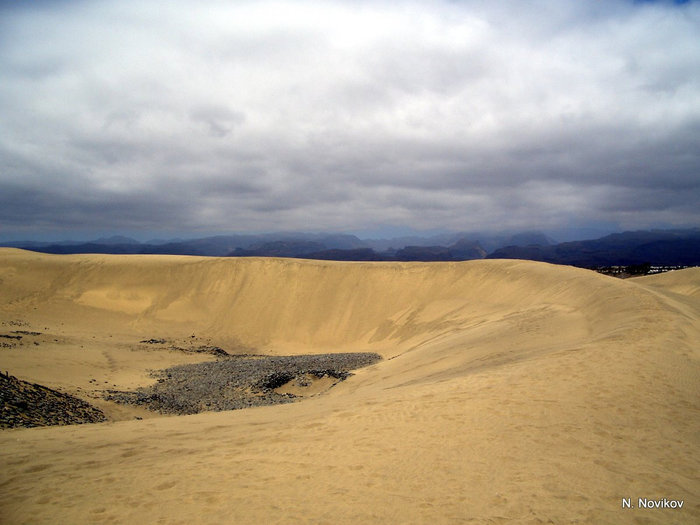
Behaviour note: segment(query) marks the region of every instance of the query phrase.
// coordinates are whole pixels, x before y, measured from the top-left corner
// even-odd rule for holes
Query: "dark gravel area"
[[[155,373],[158,381],[155,385],[128,392],[111,390],[106,392],[105,399],[126,404],[141,405],[161,413],[182,415],[210,411],[234,410],[249,407],[294,402],[297,398],[290,394],[277,394],[275,389],[301,376],[310,375],[320,378],[328,376],[342,380],[351,375],[350,371],[378,362],[382,358],[376,353],[340,353],[330,354],[287,356],[261,356],[257,355],[231,356],[212,362],[177,366]]]
[[[64,425],[101,422],[107,420],[100,410],[86,402],[73,396],[50,389],[44,386],[20,380],[13,376],[0,373],[0,400],[2,404],[2,413],[0,413],[0,428],[32,427],[56,425]]]

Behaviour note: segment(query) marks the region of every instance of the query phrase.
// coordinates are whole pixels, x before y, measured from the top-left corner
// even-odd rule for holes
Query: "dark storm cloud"
[[[59,192],[53,187],[28,188],[8,185],[4,187],[0,200],[0,219],[5,227],[24,230],[29,216],[32,223],[42,228],[74,230],[86,227],[95,228],[109,228],[116,223],[126,228],[147,228],[187,217],[187,209],[182,210],[181,203],[175,205],[161,202],[160,206],[149,210],[149,203],[153,202],[152,195],[117,195],[74,193],[66,191]]]
[[[622,228],[664,225],[698,225],[700,193],[700,13],[699,3],[609,1],[461,2],[181,2],[162,4],[130,2],[45,2],[2,8],[0,34],[0,228],[41,229],[50,225],[68,230],[85,225],[124,230],[362,229],[384,224],[461,229],[552,228],[565,223],[605,222]]]

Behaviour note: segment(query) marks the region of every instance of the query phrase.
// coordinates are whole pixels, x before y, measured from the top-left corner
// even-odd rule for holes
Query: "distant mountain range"
[[[668,230],[638,231],[613,234],[593,240],[560,243],[555,245],[509,246],[498,249],[489,254],[489,258],[525,259],[592,268],[616,265],[636,265],[648,263],[653,265],[692,266],[700,264],[700,228],[685,230]]]
[[[347,234],[278,233],[240,235],[226,235],[187,240],[153,241],[143,243],[127,237],[117,236],[86,242],[67,241],[56,243],[22,241],[5,243],[1,245],[55,254],[96,253],[125,254],[165,254],[242,257],[248,256],[288,257],[329,260],[364,261],[458,261],[487,258],[526,259],[591,268],[618,265],[632,265],[648,263],[654,265],[700,265],[700,227],[695,229],[638,231],[613,234],[594,240],[558,243],[539,232],[508,234],[454,233],[428,237],[404,237],[389,239],[363,239]]]

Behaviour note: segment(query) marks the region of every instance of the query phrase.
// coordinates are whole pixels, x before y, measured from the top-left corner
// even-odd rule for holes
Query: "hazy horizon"
[[[534,230],[470,231],[449,230],[445,229],[417,230],[406,227],[395,227],[391,226],[359,231],[289,230],[290,231],[278,230],[248,232],[244,231],[190,232],[177,233],[171,232],[123,232],[119,231],[73,232],[65,232],[58,234],[35,234],[31,236],[13,235],[0,235],[0,245],[25,242],[34,243],[90,242],[110,239],[114,237],[124,237],[145,244],[152,242],[156,243],[186,241],[221,236],[263,236],[267,235],[285,237],[316,235],[351,235],[363,240],[370,241],[412,238],[429,239],[433,237],[463,234],[471,240],[489,239],[495,237],[504,237],[525,234],[543,234],[551,241],[557,243],[598,239],[608,235],[633,231],[648,231],[636,229],[625,230],[596,227],[548,231]],[[661,227],[647,229],[656,231],[690,229],[696,227],[679,228]]]

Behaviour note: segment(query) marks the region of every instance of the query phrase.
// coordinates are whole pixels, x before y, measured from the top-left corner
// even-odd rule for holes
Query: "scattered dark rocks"
[[[249,407],[293,402],[296,398],[291,394],[276,394],[275,389],[301,376],[310,375],[320,378],[327,376],[342,380],[351,375],[349,371],[378,362],[382,357],[373,353],[341,353],[331,354],[288,356],[262,356],[258,355],[234,356],[218,361],[172,367],[155,374],[158,380],[157,384],[130,392],[108,390],[104,398],[120,403],[140,405],[162,413],[183,415],[209,411],[235,410]]]
[[[13,341],[21,341],[22,337],[21,335],[0,334],[0,339],[8,339],[14,342],[8,342],[0,341],[0,348],[14,348],[18,344]]]
[[[229,357],[230,354],[218,346],[214,346],[202,345],[194,347],[183,347],[172,345],[168,349],[189,353],[205,353],[220,357]],[[153,338],[140,341],[140,343],[153,345],[158,344],[165,344],[168,342],[164,339]]]
[[[0,334],[0,339],[9,340],[12,342],[8,342],[0,341],[0,348],[15,348],[19,346],[24,346],[22,341],[24,336],[38,336],[43,334],[38,332],[23,330],[15,330],[17,331],[12,331],[8,334]],[[37,341],[33,341],[34,346],[39,344]]]
[[[219,357],[230,357],[230,354],[221,348],[217,346],[209,346],[203,345],[197,347],[185,348],[174,346],[170,347],[170,349],[184,352],[193,353],[204,353],[213,355]]]
[[[29,323],[25,321],[21,320],[10,320],[2,323],[2,324],[6,324],[10,326],[16,326],[20,327],[29,326]]]
[[[34,427],[56,425],[64,425],[101,422],[106,420],[104,413],[86,402],[73,396],[56,391],[40,385],[23,381],[7,374],[0,373],[0,401],[2,401],[2,411],[0,415],[0,428]]]

